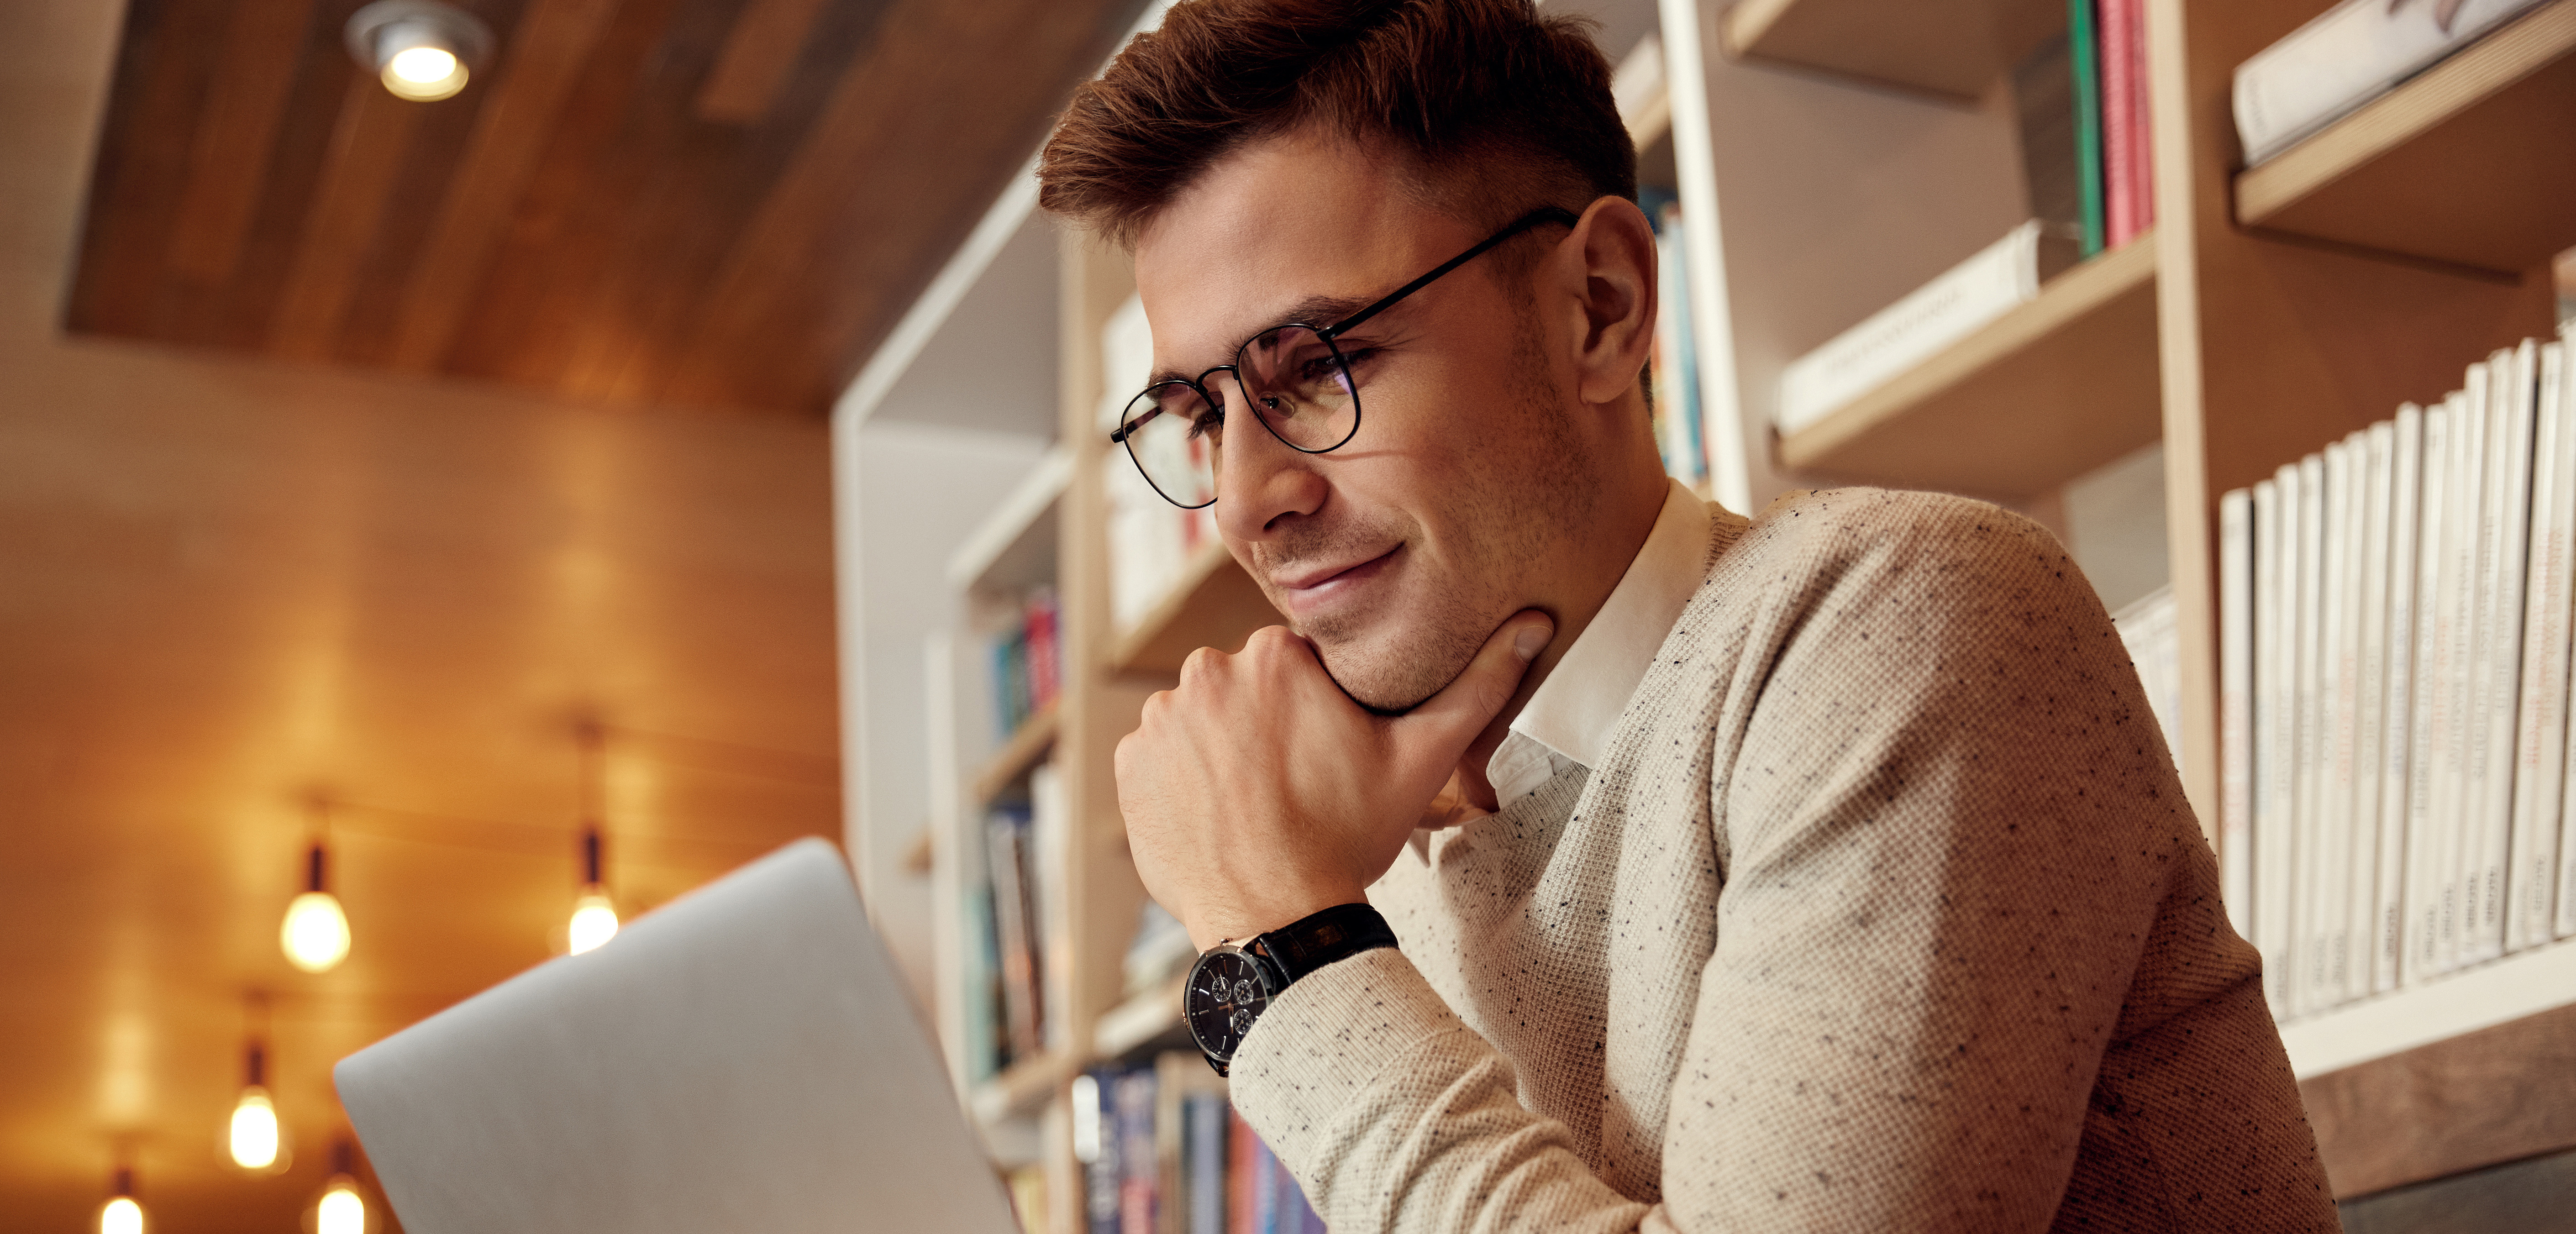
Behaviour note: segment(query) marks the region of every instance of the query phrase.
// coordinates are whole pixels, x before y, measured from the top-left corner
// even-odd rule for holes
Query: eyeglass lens
[[[1253,412],[1278,440],[1301,452],[1320,453],[1337,448],[1355,435],[1360,413],[1355,384],[1344,357],[1334,343],[1306,326],[1283,326],[1254,337],[1238,354],[1234,370],[1242,407]],[[1212,503],[1224,431],[1224,416],[1192,382],[1166,381],[1148,389],[1131,403],[1122,417],[1123,437],[1140,469],[1165,498],[1187,509]]]

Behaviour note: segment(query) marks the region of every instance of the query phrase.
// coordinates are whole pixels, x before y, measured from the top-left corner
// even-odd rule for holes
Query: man
[[[1205,951],[1189,990],[1191,1023],[1253,1123],[1336,1230],[2313,1229],[2336,1221],[2249,948],[2224,924],[2212,865],[2120,643],[2090,587],[2048,534],[1990,505],[1868,490],[1789,495],[1753,521],[1696,501],[1661,475],[1641,383],[1656,314],[1653,247],[1602,61],[1579,27],[1516,0],[1204,0],[1180,5],[1076,97],[1041,165],[1047,206],[1130,245],[1161,373],[1124,417],[1118,439],[1166,497],[1213,507],[1227,544],[1293,625],[1193,659],[1117,751],[1120,802],[1140,876]]]

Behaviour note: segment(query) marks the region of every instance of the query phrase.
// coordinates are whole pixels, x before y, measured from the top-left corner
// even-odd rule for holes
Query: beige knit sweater
[[[2060,545],[2026,520],[1981,503],[1921,494],[1851,490],[1790,495],[1753,522],[1716,512],[1708,572],[1591,771],[1574,765],[1494,815],[1420,840],[1370,893],[1403,942],[1308,975],[1261,1017],[1234,1063],[1234,1098],[1340,1234],[1374,1231],[2312,1230],[2337,1224],[2292,1077],[2259,991],[2257,954],[2227,927],[2208,853],[2112,623]]]

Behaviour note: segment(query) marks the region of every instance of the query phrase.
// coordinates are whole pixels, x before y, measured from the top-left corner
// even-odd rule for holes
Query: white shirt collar
[[[1679,481],[1672,481],[1654,527],[1613,592],[1509,726],[1509,731],[1488,762],[1487,775],[1499,801],[1507,802],[1534,790],[1569,763],[1595,768],[1621,714],[1705,574],[1712,519],[1706,504]]]

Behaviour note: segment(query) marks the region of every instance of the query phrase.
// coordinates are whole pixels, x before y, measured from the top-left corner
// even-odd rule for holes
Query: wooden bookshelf
[[[1186,981],[1177,979],[1131,998],[1102,1015],[1094,1032],[1095,1051],[1103,1058],[1123,1057],[1153,1043],[1183,1034],[1182,1005]]]
[[[2528,272],[2576,238],[2576,95],[2568,93],[2576,0],[2558,0],[2259,169],[2244,171],[2229,108],[2234,66],[2326,8],[2330,0],[2146,0],[2157,230],[2050,281],[2039,297],[1794,436],[1745,435],[1750,511],[1789,485],[1859,480],[2041,503],[2086,471],[2160,439],[2166,455],[2167,534],[2184,681],[2177,755],[2194,808],[2215,818],[2217,770],[2213,553],[2216,498],[2412,400],[2438,399],[2472,358],[2549,327],[2549,286]],[[2064,27],[2064,0],[1661,0],[1664,80],[1621,98],[1642,158],[1682,198],[1703,403],[1741,426],[1767,424],[1783,365],[2000,235],[2026,215],[2012,111],[1997,83],[2015,62]],[[1058,914],[1046,921],[1052,1049],[965,1094],[978,1119],[1043,1143],[1055,1234],[1081,1234],[1081,1175],[1070,1146],[1065,1085],[1085,1067],[1177,1039],[1178,983],[1127,998],[1121,962],[1143,903],[1118,812],[1111,754],[1149,696],[1200,646],[1231,647],[1278,616],[1221,545],[1205,546],[1154,609],[1124,629],[1111,619],[1101,331],[1134,288],[1123,254],[1069,234],[1057,249],[1058,452],[953,561],[949,586],[971,601],[1051,579],[1059,593],[1064,681],[1054,710],[1022,727],[991,759],[946,773],[960,802],[985,802],[1048,757],[1062,774],[1070,825]],[[2576,948],[2562,943],[2284,1027],[2339,1194],[2354,1195],[2576,1143]],[[934,880],[971,878],[972,835],[941,835]],[[2529,1095],[2488,1110],[2441,1102],[2439,1092],[2487,1093],[2501,1086]]]
[[[2237,216],[2247,227],[2490,271],[2516,278],[2576,243],[2576,0],[2559,0],[2533,11],[2234,181]]]
[[[2042,494],[2158,438],[2161,431],[2155,316],[2156,247],[2150,234],[2067,271],[2045,285],[2040,294],[1954,345],[1779,443],[1780,458],[1787,467],[1845,481],[1940,489],[2010,500]]]
[[[1975,98],[2050,37],[2066,29],[2066,8],[2062,0],[1743,0],[1727,11],[1721,28],[1728,51],[1739,56],[1797,66],[1959,98]]]
[[[1048,1101],[1080,1068],[1073,1055],[1052,1052],[1017,1061],[1000,1074],[978,1085],[970,1095],[969,1109],[976,1122],[987,1126],[1032,1113]]]
[[[1169,593],[1114,642],[1109,658],[1112,671],[1124,674],[1176,675],[1191,652],[1201,647],[1237,650],[1254,630],[1285,621],[1221,542],[1204,545],[1194,553]]]
[[[1054,746],[1060,725],[1058,705],[1052,702],[1025,719],[999,751],[973,776],[970,803],[979,807],[992,803],[1045,759]]]

